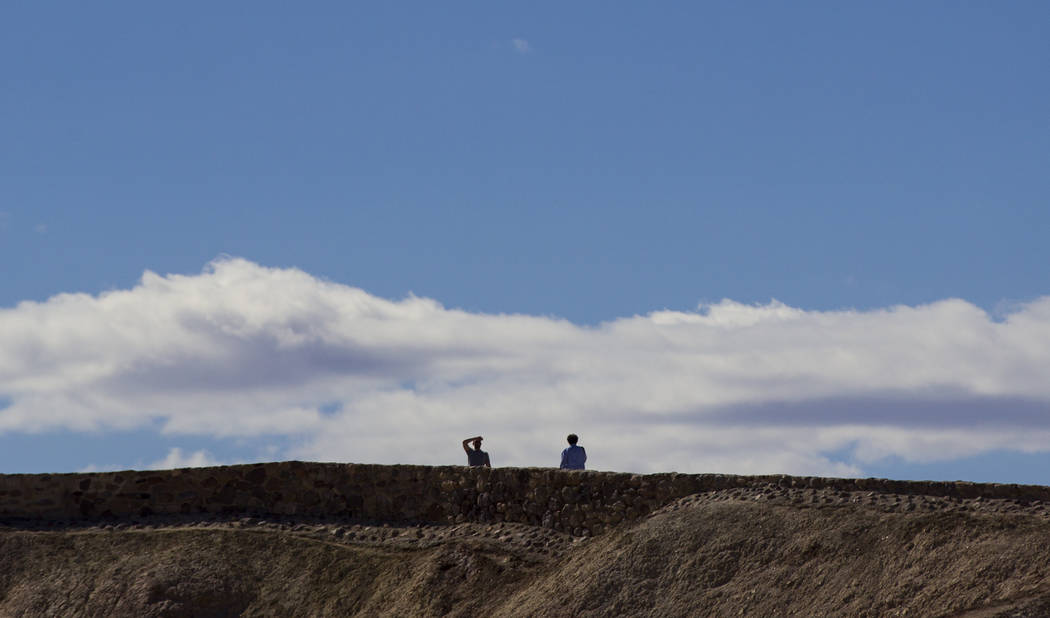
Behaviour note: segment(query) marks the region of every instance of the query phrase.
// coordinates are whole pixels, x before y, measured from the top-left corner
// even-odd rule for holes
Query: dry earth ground
[[[1050,511],[1045,504],[990,500],[968,500],[825,490],[784,489],[772,486],[697,494],[677,501],[638,522],[588,540],[522,524],[468,524],[412,527],[331,520],[159,518],[90,524],[7,521],[0,531],[0,616],[475,616],[945,616],[1015,618],[1050,616]]]

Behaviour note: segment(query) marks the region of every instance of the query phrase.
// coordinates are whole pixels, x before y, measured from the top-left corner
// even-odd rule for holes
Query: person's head
[[[480,450],[481,448],[482,442],[482,438],[478,437],[472,443],[475,450]]]
[[[570,445],[576,445],[578,441],[578,436],[575,434],[570,434],[567,436],[567,440]]]

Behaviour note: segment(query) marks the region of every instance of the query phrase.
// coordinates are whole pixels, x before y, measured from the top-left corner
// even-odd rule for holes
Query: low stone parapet
[[[117,519],[169,514],[228,514],[332,517],[404,523],[513,522],[537,525],[578,535],[596,535],[619,523],[638,519],[676,499],[701,492],[746,487],[804,488],[935,496],[968,499],[978,498],[1050,501],[1050,486],[806,477],[668,473],[644,475],[595,471],[567,471],[543,468],[469,468],[461,466],[425,466],[289,462],[153,471],[129,471],[94,473],[0,475],[0,518],[68,520]]]

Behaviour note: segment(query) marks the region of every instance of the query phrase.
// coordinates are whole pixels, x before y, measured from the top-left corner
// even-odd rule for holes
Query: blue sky
[[[607,3],[410,3],[369,7],[330,3],[108,3],[90,6],[12,2],[0,13],[0,320],[0,351],[0,471],[17,472],[289,458],[453,464],[463,458],[456,438],[485,431],[494,462],[537,466],[573,430],[608,469],[851,474],[1050,483],[1050,452],[1039,447],[1050,393],[1040,387],[1043,356],[1021,342],[1043,340],[1048,286],[1050,52],[1045,3],[690,3],[615,8]],[[363,302],[397,322],[427,316],[415,346],[392,333],[377,344],[355,311]],[[657,376],[640,372],[634,393],[654,388],[652,397],[605,401],[636,359],[687,358]],[[311,299],[261,318],[245,299],[290,294],[288,285]],[[638,319],[666,328],[670,314],[700,330],[636,339]],[[216,368],[208,359],[247,363],[288,390]],[[448,444],[406,441],[405,426],[379,422],[406,412],[405,424]],[[448,369],[467,342],[485,361],[462,372]],[[310,353],[282,336],[305,329],[323,345]],[[840,371],[843,357],[878,374],[869,383]],[[560,355],[534,343],[556,331],[569,342]],[[693,440],[668,447],[684,428],[654,418],[687,418]],[[147,398],[128,386],[145,372],[159,395]],[[718,352],[741,359],[732,371],[694,359],[717,357]],[[608,349],[623,357],[575,382]],[[553,416],[530,428],[529,400]],[[735,448],[710,458],[705,434]],[[434,363],[424,370],[406,360],[422,348]],[[644,444],[616,443],[623,432],[639,431]],[[102,345],[124,331],[136,334],[122,347]],[[705,329],[744,328],[724,341]],[[805,355],[804,330],[824,356]],[[168,316],[170,323],[142,324],[136,316]],[[752,385],[737,393],[715,377]],[[947,371],[919,381],[933,363]],[[565,364],[563,374],[535,367]]]

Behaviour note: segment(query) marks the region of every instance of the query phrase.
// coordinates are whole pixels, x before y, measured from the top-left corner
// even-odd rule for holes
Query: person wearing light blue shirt
[[[564,469],[581,470],[585,469],[585,463],[587,459],[586,450],[582,447],[577,445],[578,437],[576,434],[569,434],[567,440],[570,446],[562,451],[560,468]]]

